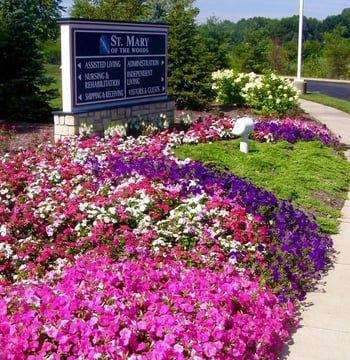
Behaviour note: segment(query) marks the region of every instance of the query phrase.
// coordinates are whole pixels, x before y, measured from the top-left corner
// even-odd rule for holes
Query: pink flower
[[[132,332],[131,330],[127,328],[123,328],[120,332],[119,334],[120,336],[120,340],[122,345],[127,346],[129,343],[131,338]]]
[[[215,345],[215,344],[207,342],[208,343],[204,343],[203,346],[204,353],[208,358],[212,358],[216,355],[217,349]]]

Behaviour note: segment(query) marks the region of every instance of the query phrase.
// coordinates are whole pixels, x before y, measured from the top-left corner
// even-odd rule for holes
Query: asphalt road
[[[350,82],[344,82],[321,80],[323,81],[315,80],[310,80],[306,80],[306,92],[314,92],[319,93],[330,96],[340,99],[350,101]]]

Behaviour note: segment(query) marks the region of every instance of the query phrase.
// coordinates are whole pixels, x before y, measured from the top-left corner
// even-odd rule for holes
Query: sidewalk
[[[337,254],[334,266],[321,281],[317,289],[307,295],[306,302],[301,314],[301,326],[293,335],[291,344],[285,350],[283,359],[288,360],[343,360],[350,359],[350,199],[350,191],[342,212],[339,234],[332,236]],[[348,145],[345,155],[350,162],[350,115],[335,109],[301,99],[301,107],[316,119],[327,125],[328,128],[336,134],[341,136],[341,142]]]

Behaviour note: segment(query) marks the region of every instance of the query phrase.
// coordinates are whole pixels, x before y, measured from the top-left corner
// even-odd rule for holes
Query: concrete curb
[[[291,344],[285,348],[283,359],[294,360],[344,360],[350,358],[350,192],[342,210],[342,216],[340,220],[339,234],[332,236],[337,254],[334,266],[321,281],[315,291],[308,293],[306,301],[301,314],[301,327],[293,334]],[[342,136],[342,143],[350,146],[350,115],[335,109],[308,101],[302,100],[301,107],[315,118],[325,124],[331,131]],[[345,154],[350,161],[350,152],[348,149]]]

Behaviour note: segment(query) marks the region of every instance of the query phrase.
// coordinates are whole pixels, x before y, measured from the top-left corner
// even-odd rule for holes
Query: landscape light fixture
[[[242,140],[240,143],[240,151],[244,153],[248,153],[248,139],[249,135],[254,129],[254,122],[252,118],[248,117],[244,117],[237,119],[234,127],[233,130],[234,135],[238,136],[242,136]]]

